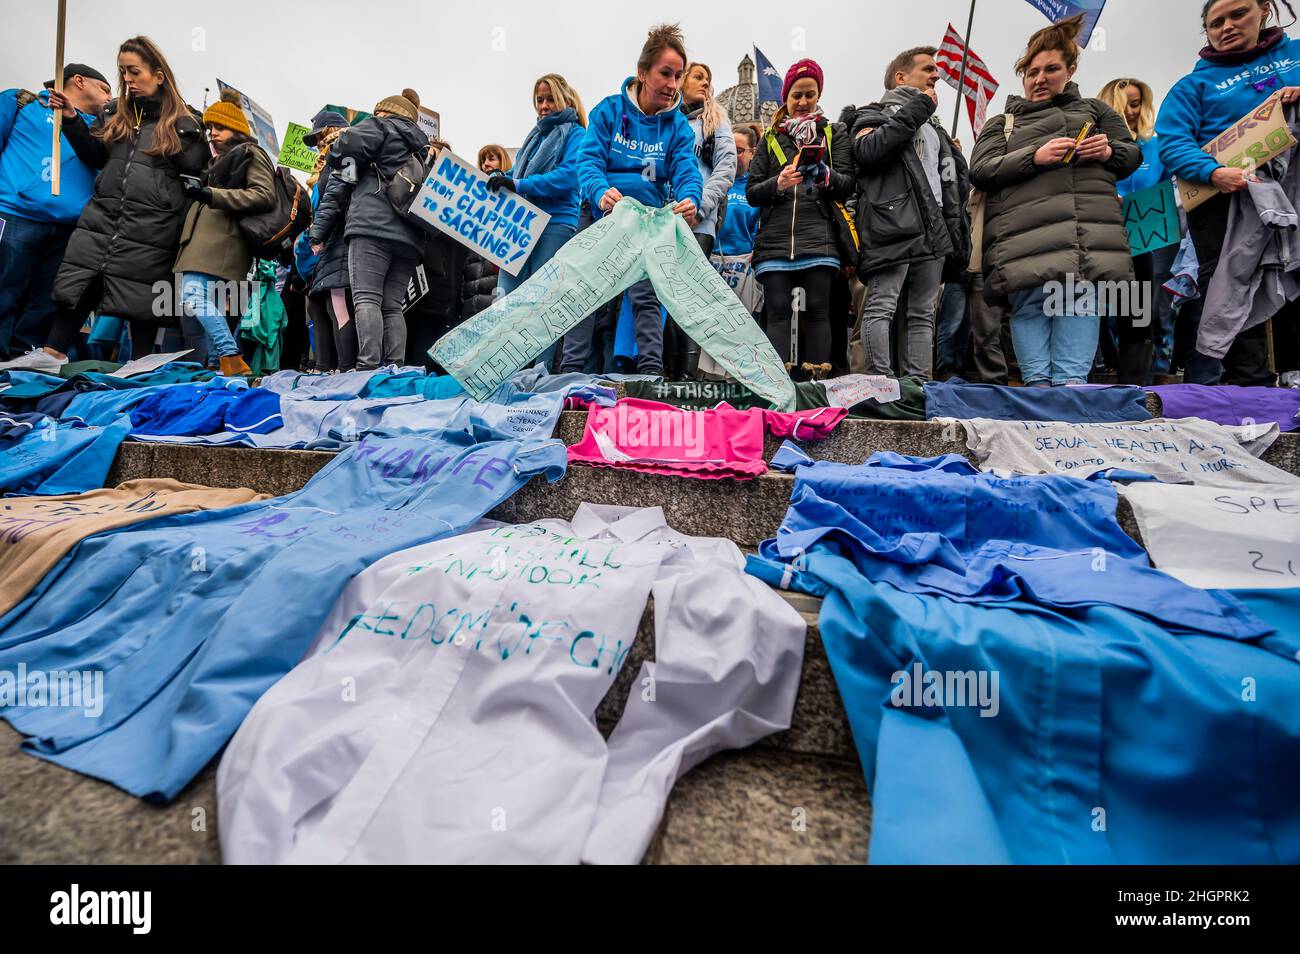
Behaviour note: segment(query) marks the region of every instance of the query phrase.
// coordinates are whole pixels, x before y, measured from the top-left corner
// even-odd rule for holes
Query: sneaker
[[[47,352],[42,348],[35,348],[20,357],[0,364],[0,370],[26,370],[47,373],[57,375],[62,367],[67,363],[67,358],[57,358]]]

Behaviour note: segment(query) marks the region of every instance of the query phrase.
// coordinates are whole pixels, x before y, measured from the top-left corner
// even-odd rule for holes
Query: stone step
[[[790,728],[743,751],[717,754],[692,770],[673,787],[663,822],[644,860],[649,863],[860,863],[865,861],[870,830],[870,802],[840,699],[819,638],[815,611],[819,601],[793,593],[787,597],[809,623],[803,673]],[[0,727],[0,864],[219,864],[215,759],[169,806],[150,805],[110,785],[20,752],[21,736],[5,723]],[[621,672],[595,714],[597,725],[606,737],[613,731],[644,660],[654,658],[653,605],[643,612],[639,634]]]

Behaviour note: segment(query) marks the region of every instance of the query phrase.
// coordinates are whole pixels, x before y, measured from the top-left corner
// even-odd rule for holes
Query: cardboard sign
[[[1189,585],[1204,588],[1300,588],[1300,485],[1257,485],[1246,490],[1165,484],[1135,483],[1118,489],[1132,506],[1145,548],[1155,566]]]
[[[402,303],[402,311],[406,312],[425,296],[428,292],[429,286],[423,263],[417,265],[408,284]]]
[[[221,92],[230,89],[239,94],[241,107],[259,144],[266,151],[273,161],[278,162],[279,142],[274,129],[274,123],[270,113],[241,92],[218,78],[217,83]]]
[[[417,123],[426,134],[430,140],[441,139],[440,124],[440,113],[421,106],[418,110]]]
[[[310,132],[311,128],[290,122],[287,126],[284,136],[284,143],[279,155],[278,164],[310,174],[314,171],[318,151],[303,143],[303,137]]]
[[[1287,124],[1279,93],[1275,93],[1253,110],[1202,148],[1222,165],[1251,169],[1270,160],[1297,144]],[[1219,192],[1213,185],[1179,181],[1179,189],[1183,207],[1188,212],[1202,204]]]
[[[1180,221],[1172,181],[1166,180],[1153,186],[1126,195],[1123,200],[1123,217],[1129,240],[1131,254],[1135,256],[1158,249],[1177,244],[1181,241]]]
[[[518,274],[550,219],[550,215],[509,189],[492,190],[487,187],[488,177],[463,159],[444,149],[410,207],[410,214],[447,234],[510,274]]]

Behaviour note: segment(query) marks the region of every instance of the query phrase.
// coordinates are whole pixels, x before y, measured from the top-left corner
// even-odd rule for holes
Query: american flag
[[[998,81],[992,76],[984,62],[972,51],[968,54],[965,77],[965,90],[960,89],[961,68],[965,42],[950,23],[943,41],[935,57],[936,64],[947,83],[965,95],[973,131],[977,138],[986,119],[988,105],[999,87]]]

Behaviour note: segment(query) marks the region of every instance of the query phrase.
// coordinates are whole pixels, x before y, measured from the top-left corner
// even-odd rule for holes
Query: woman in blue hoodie
[[[695,135],[686,116],[682,113],[680,87],[687,61],[681,30],[675,25],[662,25],[652,29],[638,59],[636,76],[627,78],[619,92],[602,100],[590,113],[590,122],[578,154],[578,177],[582,200],[588,201],[594,217],[606,214],[625,196],[654,208],[673,201],[673,209],[695,227],[703,182],[695,156]],[[631,286],[628,291],[635,319],[638,373],[662,374],[663,329],[659,303],[648,278]],[[590,316],[566,335],[561,370],[583,370],[590,353],[594,317]]]
[[[1284,103],[1300,101],[1300,43],[1288,37],[1280,24],[1279,3],[1295,18],[1289,0],[1209,0],[1202,9],[1202,21],[1209,42],[1192,72],[1176,82],[1161,106],[1156,125],[1160,158],[1167,172],[1185,181],[1213,184],[1220,193],[1188,213],[1188,223],[1200,264],[1199,285],[1207,288],[1221,255],[1232,194],[1246,189],[1246,171],[1220,164],[1201,148],[1269,97],[1280,91]],[[1190,383],[1225,383],[1243,385],[1272,385],[1275,379],[1268,366],[1266,324],[1261,324],[1238,335],[1219,368],[1216,361],[1201,355],[1189,356],[1185,379]],[[1283,309],[1284,321],[1274,321],[1279,367],[1294,367],[1295,320],[1290,307]]]

